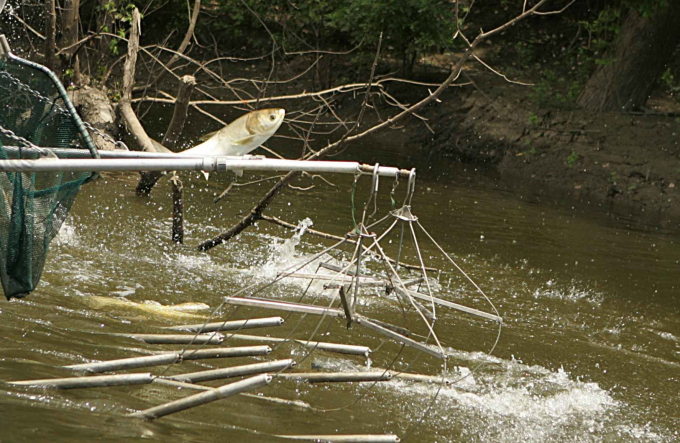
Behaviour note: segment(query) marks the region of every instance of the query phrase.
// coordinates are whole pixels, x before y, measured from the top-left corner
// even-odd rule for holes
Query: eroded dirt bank
[[[668,226],[680,226],[680,120],[677,113],[645,114],[590,113],[579,110],[546,110],[532,103],[527,88],[504,83],[499,86],[470,89],[452,95],[429,114],[435,134],[421,134],[417,137],[428,148],[452,156],[464,162],[490,165],[498,171],[502,181],[523,186],[539,187],[561,193],[568,200],[610,205],[618,212],[624,211],[649,218]]]

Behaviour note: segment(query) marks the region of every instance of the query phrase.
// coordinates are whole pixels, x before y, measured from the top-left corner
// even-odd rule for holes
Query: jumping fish
[[[285,110],[280,108],[273,108],[253,111],[238,118],[222,129],[218,131],[204,142],[194,147],[178,153],[179,155],[202,156],[241,156],[249,153],[267,141],[279,128],[284,120]],[[234,171],[239,177],[243,171]],[[207,179],[209,174],[204,172]]]
[[[210,308],[207,304],[201,303],[183,303],[172,305],[163,305],[155,301],[147,300],[140,302],[135,302],[123,298],[113,297],[107,297],[91,295],[84,298],[86,303],[95,309],[116,309],[141,311],[145,313],[168,318],[184,319],[191,318],[205,318]],[[206,315],[199,314],[204,311]]]

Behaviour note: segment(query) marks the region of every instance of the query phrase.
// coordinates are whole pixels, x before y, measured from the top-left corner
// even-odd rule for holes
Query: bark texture
[[[644,106],[652,91],[655,83],[660,77],[680,39],[680,1],[673,0],[664,8],[659,8],[652,17],[644,17],[634,10],[630,11],[621,30],[618,40],[612,50],[605,55],[605,59],[613,59],[612,63],[599,66],[589,80],[576,103],[585,109],[595,111],[630,111]]]

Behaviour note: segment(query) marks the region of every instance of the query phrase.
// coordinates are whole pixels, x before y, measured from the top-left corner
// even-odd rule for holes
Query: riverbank
[[[658,99],[649,100],[653,113],[642,114],[592,113],[576,109],[548,109],[539,107],[532,98],[534,88],[481,77],[474,79],[477,86],[456,91],[429,113],[434,134],[421,129],[414,138],[428,149],[467,163],[488,165],[498,171],[501,181],[510,186],[535,187],[562,194],[570,201],[609,206],[615,211],[648,218],[665,225],[677,226],[680,222],[680,119],[673,113],[680,104]]]

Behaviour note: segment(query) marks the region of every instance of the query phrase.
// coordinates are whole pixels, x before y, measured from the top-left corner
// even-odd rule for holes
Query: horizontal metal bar
[[[189,158],[202,158],[205,156],[199,155],[183,155],[179,158],[177,153],[167,152],[154,152],[140,151],[118,150],[99,150],[99,154],[102,159],[128,159],[132,158],[143,159],[166,159]],[[92,159],[92,154],[86,149],[47,147],[39,147],[41,149],[4,145],[3,147],[8,153],[11,159],[13,159],[12,155],[17,155],[20,151],[24,153],[29,152],[39,152],[43,150],[47,150],[55,154],[57,157],[67,159]],[[229,160],[260,159],[267,158],[263,156],[245,155],[243,156],[228,156],[220,157]]]
[[[502,317],[482,311],[445,300],[435,297],[431,297],[426,294],[424,294],[414,291],[408,290],[407,293],[411,296],[427,302],[431,302],[467,313],[473,315],[491,320],[499,323],[503,323]],[[404,293],[403,289],[397,287],[396,290]]]
[[[186,170],[216,172],[231,170],[270,171],[304,171],[312,173],[340,173],[353,174],[363,171],[364,166],[357,162],[337,161],[309,161],[259,158],[241,159],[231,159],[224,157],[209,157],[195,158],[179,155],[166,158],[131,158],[87,159],[50,159],[28,160],[22,159],[0,160],[0,172],[88,172],[113,171],[159,171]],[[393,167],[379,167],[379,175],[387,177],[403,176],[403,171]]]
[[[428,347],[428,346],[376,324],[364,317],[358,316],[356,322],[366,327],[389,337],[396,341],[424,352],[441,359],[446,360],[447,356],[439,352]]]
[[[270,375],[264,374],[229,384],[207,391],[196,394],[171,402],[147,409],[130,415],[133,417],[149,419],[150,420],[215,401],[219,399],[235,395],[242,392],[263,386],[271,382],[272,378]]]
[[[340,274],[333,275],[329,274],[319,274],[297,273],[292,273],[281,276],[285,278],[296,278],[313,279],[325,281],[329,281],[346,283],[350,283],[354,281],[356,277]],[[371,277],[361,276],[359,279],[359,284],[366,287],[379,286],[389,286],[388,282]]]
[[[277,404],[303,409],[312,409],[312,406],[304,401],[283,399],[274,397],[270,397],[242,392],[238,395],[245,397]],[[156,377],[153,381],[159,384],[180,388],[197,390],[202,391],[210,391],[216,388],[197,384],[182,382],[179,381]]]
[[[210,333],[206,334],[201,334],[197,335],[193,334],[188,334],[184,335],[178,334],[113,334],[119,336],[128,337],[136,340],[140,340],[150,344],[215,344],[221,344],[224,339],[224,335],[217,333]]]
[[[333,372],[326,373],[322,372],[318,373],[287,373],[275,374],[274,376],[278,378],[301,380],[311,383],[355,382],[369,382],[388,381],[392,378],[392,374],[389,372],[370,372]]]
[[[48,388],[67,389],[102,387],[128,385],[147,384],[152,382],[153,376],[149,373],[140,373],[138,374],[124,374],[97,376],[75,377],[53,379],[33,380],[10,382],[11,385],[32,386]]]
[[[182,356],[183,361],[213,358],[229,358],[238,357],[261,356],[270,354],[273,350],[268,346],[263,345],[259,346],[245,346],[225,348],[200,349],[196,350],[186,350]]]
[[[245,320],[227,321],[221,321],[204,324],[199,324],[183,325],[168,327],[163,329],[194,332],[209,332],[222,331],[241,330],[268,327],[280,326],[284,323],[284,319],[280,317],[267,317],[265,318],[257,318]]]
[[[451,380],[438,376],[422,374],[402,372],[397,372],[395,368],[390,371],[393,379],[400,379],[417,382],[422,382],[434,384],[451,385]],[[333,370],[334,366],[322,360],[315,360],[312,364],[312,368],[315,369]],[[368,372],[381,373],[386,372],[386,369],[376,367],[372,367]]]
[[[181,361],[179,353],[166,353],[156,355],[140,357],[136,357],[105,361],[65,366],[65,368],[78,371],[85,371],[93,373],[122,370],[161,365],[170,364]]]
[[[333,317],[337,317],[344,318],[344,314],[341,310],[332,308],[327,308],[314,305],[309,305],[297,303],[267,300],[263,299],[255,298],[229,297],[223,297],[226,303],[245,306],[257,307],[287,311],[292,312],[304,313],[318,315],[327,315]]]
[[[196,383],[213,380],[222,379],[268,372],[277,372],[291,367],[295,365],[294,360],[289,359],[268,362],[251,364],[196,372],[176,375],[165,377],[174,380],[190,383]]]
[[[368,355],[372,352],[370,348],[366,346],[341,344],[335,343],[312,341],[297,339],[287,339],[275,337],[269,337],[238,334],[228,334],[227,338],[231,338],[245,340],[254,341],[271,342],[276,343],[291,342],[319,350],[344,354],[369,356]]]

